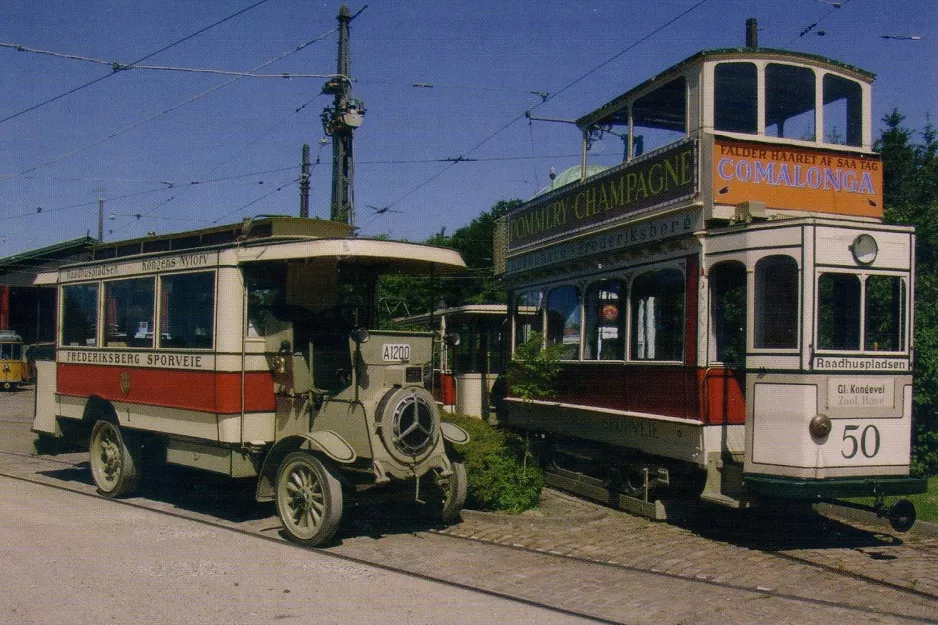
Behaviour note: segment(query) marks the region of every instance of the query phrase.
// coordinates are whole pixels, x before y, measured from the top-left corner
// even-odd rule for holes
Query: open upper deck
[[[823,57],[771,49],[743,48],[701,51],[584,116],[576,122],[583,134],[582,161],[571,184],[555,185],[510,213],[505,220],[505,245],[508,256],[640,222],[651,223],[664,217],[679,216],[683,234],[719,221],[823,215],[875,222],[882,218],[882,166],[871,142],[871,73]]]

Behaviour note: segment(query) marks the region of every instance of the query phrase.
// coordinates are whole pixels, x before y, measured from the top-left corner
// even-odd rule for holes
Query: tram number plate
[[[411,346],[408,344],[384,344],[382,350],[383,361],[388,362],[409,362],[411,355]]]

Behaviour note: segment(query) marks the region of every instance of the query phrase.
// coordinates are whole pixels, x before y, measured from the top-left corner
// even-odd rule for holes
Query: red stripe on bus
[[[242,375],[238,372],[225,372],[116,367],[112,366],[65,364],[57,365],[57,392],[66,395],[81,397],[97,396],[106,400],[224,414],[238,414],[242,412],[241,397]],[[244,412],[275,411],[272,375],[268,372],[249,372],[244,376],[245,392]],[[122,388],[122,374],[127,374],[127,393]]]

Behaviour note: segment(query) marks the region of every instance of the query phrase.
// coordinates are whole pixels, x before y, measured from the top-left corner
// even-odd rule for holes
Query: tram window
[[[816,90],[814,73],[810,68],[771,63],[766,67],[765,78],[766,84],[765,123],[767,136],[798,139],[812,141],[816,139],[815,116],[815,96]]]
[[[755,266],[755,288],[754,347],[763,349],[774,348],[789,349],[798,347],[798,308],[799,304],[798,287],[798,266],[793,258],[786,256],[769,256],[760,260]]]
[[[860,350],[861,281],[859,276],[850,274],[827,273],[820,276],[818,287],[818,349]]]
[[[716,265],[710,270],[711,310],[714,346],[715,348],[713,356],[716,362],[729,363],[745,363],[747,340],[747,306],[746,267],[740,262],[729,262]]]
[[[0,343],[0,360],[22,360],[22,344],[18,343]]]
[[[906,294],[905,283],[900,277],[875,275],[868,277],[865,283],[865,326],[864,349],[868,351],[903,351],[905,342]]]
[[[530,291],[519,294],[515,300],[515,348],[528,341],[534,333],[543,334],[543,299],[541,291]]]
[[[559,344],[564,346],[559,355],[561,360],[574,360],[579,358],[580,332],[580,289],[571,285],[565,285],[551,290],[548,296],[547,311],[547,348]]]
[[[105,284],[105,328],[104,345],[112,347],[135,347],[152,348],[154,343],[154,328],[153,324],[154,306],[154,280],[149,278],[110,282]]]
[[[823,79],[823,98],[824,142],[853,146],[862,146],[862,90],[859,83],[833,74],[826,74]]]
[[[744,63],[735,62],[717,64],[714,71],[714,128],[718,130],[754,134],[758,133],[758,110],[757,69],[754,63]]]
[[[97,284],[64,286],[62,292],[63,299],[62,318],[62,344],[66,346],[95,346],[97,333],[97,314],[98,288]]]
[[[585,297],[585,327],[586,341],[584,349],[584,360],[624,360],[624,346],[625,290],[619,280],[604,280],[591,284],[587,289]]]
[[[161,278],[160,348],[189,348],[202,349],[211,348],[213,344],[214,324],[215,272],[202,272],[196,273],[165,276]]]
[[[674,269],[663,269],[643,274],[636,278],[632,285],[631,294],[631,358],[637,360],[677,361],[682,360],[685,323],[684,306],[684,279],[681,271]]]

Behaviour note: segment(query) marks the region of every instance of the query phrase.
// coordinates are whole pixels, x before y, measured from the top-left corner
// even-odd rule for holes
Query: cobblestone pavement
[[[744,589],[833,604],[843,604],[926,619],[938,619],[938,541],[933,538],[897,534],[854,523],[850,524],[809,512],[781,514],[747,513],[702,507],[684,519],[670,523],[655,522],[597,506],[553,491],[547,497],[568,511],[516,517],[467,512],[461,524],[442,530],[443,534],[622,567],[659,575],[666,586],[672,584],[664,580],[689,579],[727,588]]]
[[[447,528],[436,528],[398,506],[349,508],[336,543],[323,551],[339,556],[487,591],[608,622],[644,624],[824,623],[938,623],[938,540],[913,533],[902,535],[853,521],[839,521],[811,512],[776,514],[741,512],[693,505],[683,517],[664,523],[649,521],[548,490],[539,511],[517,515],[464,511],[462,522]],[[278,538],[281,527],[271,504],[254,503],[252,483],[165,466],[157,475],[149,475],[129,503],[271,538]],[[86,452],[38,458],[1,446],[0,472],[92,495]],[[9,428],[28,428],[28,420],[13,419],[5,412],[0,419],[0,436],[6,441]],[[441,615],[440,623],[460,623],[459,615]]]

